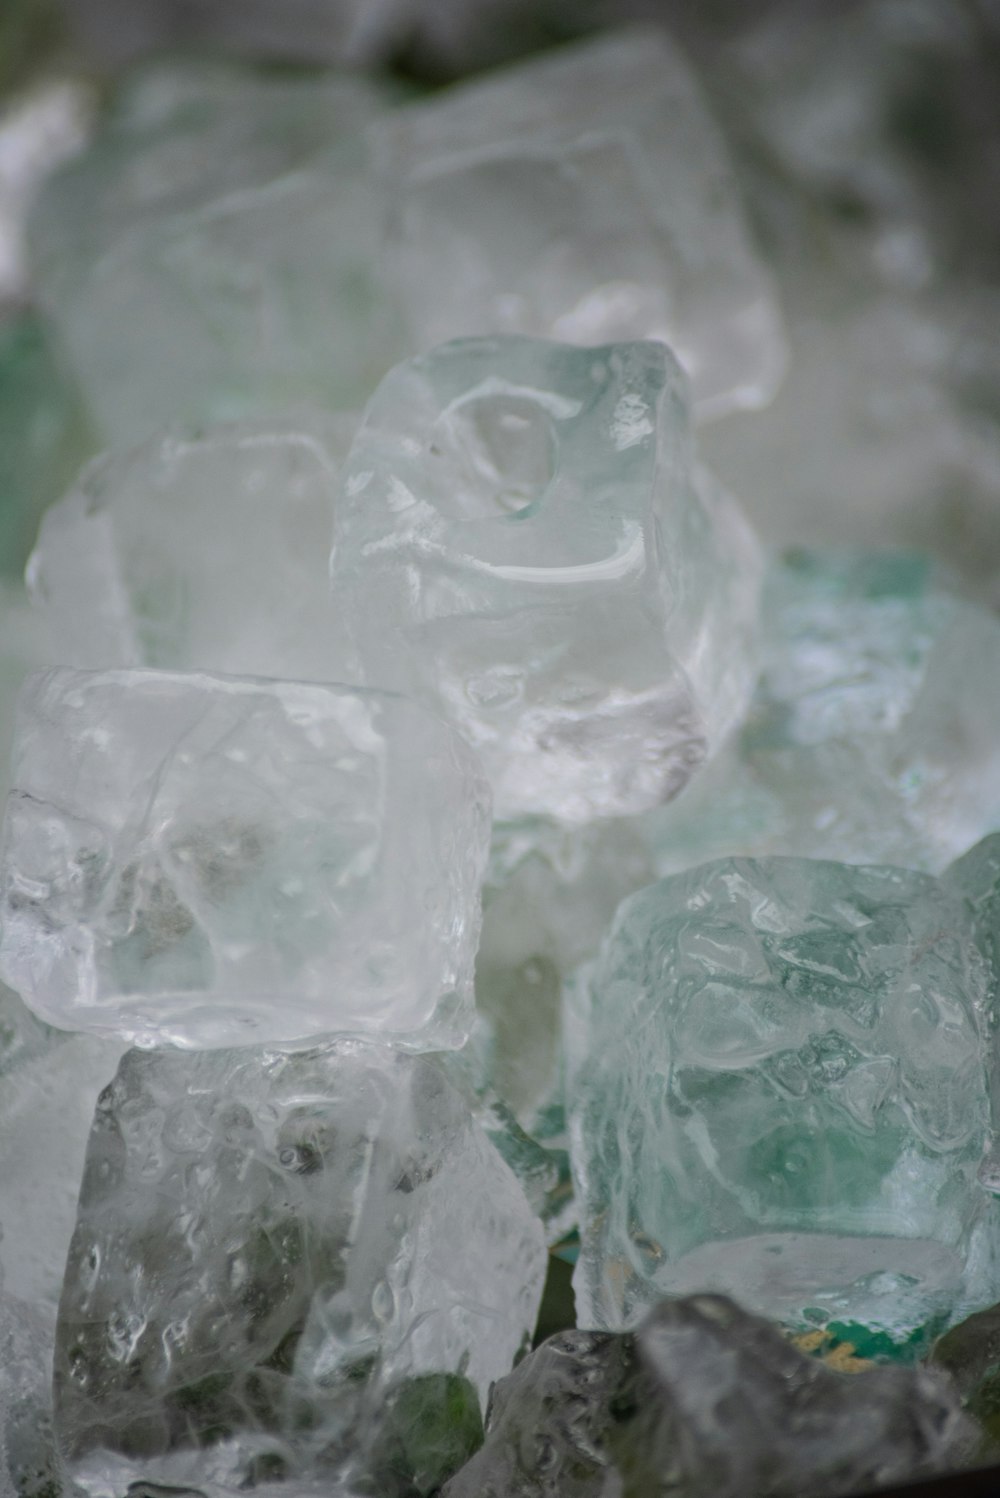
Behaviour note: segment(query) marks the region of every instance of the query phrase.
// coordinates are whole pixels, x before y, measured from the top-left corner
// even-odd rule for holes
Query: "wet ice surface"
[[[460,1370],[484,1401],[492,1380],[506,1372],[533,1329],[544,1273],[542,1231],[515,1179],[435,1062],[356,1042],[338,1041],[321,1049],[284,1055],[251,1049],[199,1053],[130,1051],[96,1110],[59,1314],[55,1379],[59,1435],[78,1480],[94,1492],[113,1491],[141,1477],[170,1484],[213,1482],[232,1489],[271,1476],[343,1476],[364,1460],[372,1419],[389,1391],[418,1376]]]
[[[291,1041],[336,1031],[375,1034],[425,1049],[462,1044],[472,1019],[472,970],[479,929],[479,889],[487,851],[489,794],[472,753],[452,730],[403,698],[353,688],[151,671],[76,672],[64,669],[34,676],[22,692],[12,792],[4,821],[2,966],[8,980],[50,1023],[130,1040],[208,1046],[266,1040]]]
[[[862,0],[848,8],[580,2],[569,9],[466,0],[73,0],[71,22],[105,61],[169,46],[213,49],[109,79],[93,144],[52,181],[24,234],[39,163],[80,143],[86,97],[71,49],[56,55],[40,1],[18,0],[0,16],[0,77],[32,84],[0,105],[0,283],[22,300],[0,329],[0,739],[22,674],[55,663],[124,669],[87,731],[114,743],[80,775],[59,713],[21,754],[20,780],[61,762],[41,799],[47,857],[15,875],[19,986],[57,1022],[194,1045],[267,1034],[292,1053],[133,1053],[102,1101],[124,1041],[49,1028],[0,991],[0,1263],[3,1269],[0,1498],[68,1495],[51,1440],[47,1365],[90,1118],[92,1161],[124,1171],[115,1188],[88,1172],[77,1232],[108,1273],[75,1256],[64,1302],[62,1445],[95,1498],[149,1498],[156,1485],[223,1498],[236,1484],[342,1498],[429,1498],[472,1456],[451,1491],[650,1498],[666,1470],[692,1494],[854,1489],[984,1457],[945,1386],[901,1369],[857,1372],[865,1357],[921,1358],[939,1329],[1000,1294],[997,866],[997,820],[998,474],[996,16],[971,0]],[[244,763],[126,731],[151,757],[127,792],[104,783],[119,756],[120,701],[145,702],[150,666],[192,686],[188,672],[244,672],[277,714]],[[488,818],[478,771],[441,767],[445,731],[407,708],[381,774],[355,736],[303,776],[307,722],[284,713],[291,681],[359,680],[363,670],[419,697],[474,741],[499,798],[475,947]],[[657,1305],[638,1334],[574,1333],[505,1377],[533,1320],[540,1256],[583,1212],[579,1316],[639,1319],[661,1293],[720,1287],[789,1319],[838,1374],[706,1295]],[[302,1045],[345,1025],[420,1047],[470,1043],[435,1060],[388,1059],[373,1093],[314,1088],[321,1122],[301,1136]],[[570,444],[564,372],[650,333],[667,335],[689,384],[660,353],[662,397],[610,377]],[[935,1352],[974,1417],[996,1434],[996,1316],[988,1309],[951,1331]],[[502,332],[561,340],[549,363],[511,376],[506,355],[449,393],[437,338]],[[441,81],[636,10],[677,32],[622,31],[415,99],[399,73]],[[661,875],[680,876],[697,909],[658,915],[625,955],[621,936]],[[85,457],[115,443],[51,514],[32,567],[33,612],[18,580],[40,515]],[[369,1247],[416,1291],[390,1303],[357,1266]],[[390,60],[395,80],[272,64]],[[757,548],[727,489],[772,548],[756,645]],[[531,1245],[498,1268],[494,1210]],[[617,575],[623,528],[641,515],[641,566]],[[294,1099],[261,1103],[268,1066],[293,1079]],[[82,1350],[93,1404],[67,1372],[66,1348]],[[708,862],[757,874],[723,894]],[[499,1377],[482,1458],[480,1400]],[[412,1236],[438,1246],[417,1274]],[[344,493],[341,465],[367,401]],[[344,606],[365,624],[345,649]],[[446,1331],[451,1298],[473,1319]],[[405,1223],[382,1234],[387,1199]]]
[[[331,571],[368,681],[418,694],[456,725],[481,756],[493,786],[497,817],[541,814],[576,823],[646,809],[676,794],[715,748],[744,705],[752,677],[759,560],[756,541],[734,502],[693,466],[685,380],[666,346],[648,341],[581,350],[541,340],[510,337],[458,340],[400,365],[384,380],[369,403],[345,464]]]
[[[899,1343],[952,1314],[965,1298],[964,1277],[975,1233],[993,1234],[994,1207],[976,1175],[988,1142],[992,1043],[985,1015],[991,977],[979,953],[968,906],[943,880],[895,868],[776,858],[718,861],[650,886],[622,904],[595,964],[582,975],[570,1014],[571,1149],[580,1199],[583,1244],[575,1285],[582,1323],[615,1328],[632,1325],[659,1295],[712,1287],[791,1324],[834,1321],[878,1326]]]

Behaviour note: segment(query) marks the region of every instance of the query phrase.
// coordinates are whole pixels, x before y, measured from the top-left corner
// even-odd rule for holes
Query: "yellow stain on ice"
[[[793,1345],[807,1355],[819,1355],[822,1361],[836,1372],[852,1373],[861,1372],[874,1366],[872,1360],[858,1357],[853,1344],[846,1342],[835,1342],[830,1332],[824,1329],[817,1329],[812,1331],[794,1334],[790,1338]]]

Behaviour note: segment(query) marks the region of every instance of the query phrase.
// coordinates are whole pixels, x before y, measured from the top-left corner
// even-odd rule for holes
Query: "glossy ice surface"
[[[325,561],[331,544],[339,469],[354,429],[350,419],[300,415],[293,421],[271,420],[161,435],[126,453],[103,456],[85,469],[69,494],[46,513],[28,569],[33,597],[47,618],[60,662],[87,667],[147,666],[326,681],[344,680],[349,670],[344,630],[330,592]]]
[[[976,1177],[989,1137],[989,1053],[984,1011],[988,982],[966,904],[945,882],[896,868],[777,858],[717,861],[650,886],[623,902],[596,963],[582,981],[572,1009],[571,1143],[583,1225],[583,1246],[574,1284],[583,1325],[630,1326],[661,1293],[722,1289],[754,1308],[794,1323],[860,1322],[901,1341],[961,1304],[971,1236],[993,1204]]]
[[[378,1432],[387,1394],[420,1374],[465,1375],[484,1402],[491,1381],[507,1372],[534,1325],[544,1274],[543,1235],[515,1180],[433,1060],[340,1039],[324,1048],[283,1055],[251,1048],[233,1052],[130,1051],[96,1109],[57,1329],[55,1383],[59,1437],[78,1481],[95,1493],[141,1478],[173,1485],[212,1481],[227,1490],[279,1476],[335,1477],[361,1457]]]
[[[369,681],[420,695],[453,723],[481,755],[492,783],[498,817],[539,814],[573,822],[645,809],[676,794],[740,714],[751,684],[759,566],[757,545],[736,505],[693,467],[684,378],[669,350],[653,342],[583,350],[524,337],[461,339],[395,367],[372,397],[345,464],[331,571]]]
[[[461,1044],[472,1018],[472,966],[479,930],[479,889],[488,846],[489,794],[473,756],[454,732],[403,698],[351,688],[143,671],[76,672],[64,669],[32,677],[22,694],[13,781],[4,827],[3,973],[36,1012],[54,1024],[128,1039],[196,1046],[299,1040],[335,1031],[368,1033],[424,1049]]]

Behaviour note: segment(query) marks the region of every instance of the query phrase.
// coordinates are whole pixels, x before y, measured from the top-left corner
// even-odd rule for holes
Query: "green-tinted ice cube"
[[[571,1139],[584,1239],[575,1284],[585,1324],[630,1325],[658,1294],[719,1287],[788,1320],[817,1307],[831,1321],[858,1321],[902,1338],[960,1303],[970,1238],[990,1202],[976,1177],[989,1132],[988,1052],[980,1013],[987,982],[965,904],[941,881],[901,869],[775,858],[719,861],[653,885],[623,902],[604,947],[571,1005]]]
[[[795,550],[772,564],[764,591],[760,679],[749,713],[718,758],[675,804],[652,813],[642,825],[657,871],[664,875],[721,855],[775,853],[860,862],[886,862],[935,872],[1000,823],[1000,620],[950,591],[929,559],[905,552]]]

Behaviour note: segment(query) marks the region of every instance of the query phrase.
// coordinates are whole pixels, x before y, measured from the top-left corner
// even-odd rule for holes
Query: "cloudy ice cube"
[[[331,542],[339,468],[354,428],[349,418],[299,416],[294,420],[225,425],[194,432],[172,431],[123,454],[107,455],[90,465],[67,496],[47,511],[28,570],[33,599],[46,614],[60,663],[89,667],[146,666],[323,681],[343,680],[350,672],[345,633],[329,590],[326,561]]]

